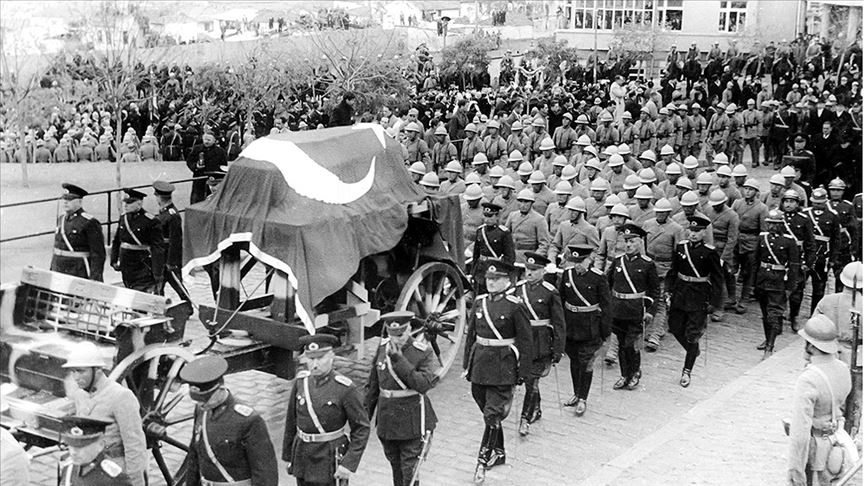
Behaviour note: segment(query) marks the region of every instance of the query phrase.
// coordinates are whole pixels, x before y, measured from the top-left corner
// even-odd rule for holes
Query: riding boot
[[[535,382],[533,392],[534,397],[532,401],[533,402],[532,411],[530,418],[529,423],[534,423],[541,419],[542,414],[541,405],[541,398],[539,386],[539,377]]]
[[[484,429],[484,431],[478,455],[478,463],[485,465],[488,461],[490,452],[490,446],[491,438],[492,434],[490,426],[487,424]]]
[[[503,427],[499,426],[495,429],[495,443],[488,463],[488,467],[493,467],[499,465],[505,464],[506,460],[506,453],[504,443]]]
[[[775,342],[777,336],[775,331],[773,329],[769,331],[769,334],[766,339],[766,344],[763,355],[763,360],[766,359],[772,355],[774,350]]]
[[[523,403],[520,418],[530,423],[530,419],[533,415],[534,403],[534,388],[536,385],[533,378],[530,378],[525,381],[525,393],[523,399]]]

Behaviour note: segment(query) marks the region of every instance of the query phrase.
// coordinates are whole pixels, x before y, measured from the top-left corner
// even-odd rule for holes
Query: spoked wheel
[[[418,339],[428,342],[437,356],[441,367],[438,374],[443,377],[456,360],[466,329],[466,298],[461,275],[449,264],[438,262],[431,262],[421,266],[410,276],[403,287],[396,305],[396,310],[413,312],[426,323],[427,333]]]
[[[139,400],[141,407],[142,420],[148,445],[167,485],[171,486],[184,484],[186,472],[186,454],[188,450],[188,440],[181,439],[177,436],[180,426],[193,419],[193,409],[189,400],[184,405],[180,405],[188,395],[188,388],[180,383],[179,373],[184,365],[195,358],[193,354],[181,347],[157,344],[147,346],[127,356],[110,372],[109,379],[126,384]],[[166,444],[182,453],[183,461],[173,474],[166,460],[163,449]]]

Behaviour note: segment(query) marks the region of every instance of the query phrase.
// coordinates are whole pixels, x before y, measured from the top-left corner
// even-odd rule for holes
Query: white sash
[[[308,377],[303,378],[303,390],[306,402],[307,410],[316,428],[320,434],[326,433],[312,405],[311,397],[309,392]]]
[[[216,457],[210,445],[207,430],[206,420],[210,410],[203,410],[201,428],[202,439],[204,444],[205,450],[210,460],[216,467],[227,482],[233,482],[235,481],[225,468]]]
[[[688,242],[683,245],[684,247],[685,255],[688,262],[693,272],[695,277],[700,278],[702,277],[698,270],[696,268],[692,260],[689,250],[689,246],[690,246],[689,242]]]
[[[589,306],[593,305],[584,297],[575,285],[572,275],[572,269],[568,273],[568,279],[572,289],[578,298],[582,301],[585,306]]]

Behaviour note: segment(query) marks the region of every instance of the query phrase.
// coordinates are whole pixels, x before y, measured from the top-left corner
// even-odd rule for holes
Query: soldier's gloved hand
[[[340,464],[337,468],[336,472],[334,474],[334,478],[338,480],[339,479],[345,479],[345,480],[349,479],[352,473],[352,472]]]

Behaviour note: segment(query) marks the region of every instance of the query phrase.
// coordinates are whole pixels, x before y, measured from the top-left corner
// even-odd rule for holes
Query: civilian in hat
[[[838,346],[836,325],[825,316],[817,314],[812,317],[798,333],[805,341],[805,358],[808,364],[797,380],[793,397],[788,433],[790,440],[787,466],[788,476],[787,484],[802,486],[809,484],[830,485],[841,473],[841,465],[832,460],[830,454],[834,441],[833,434],[844,424],[841,415],[852,388],[852,383],[849,368],[837,358]]]
[[[92,418],[77,416],[66,416],[61,419],[61,442],[67,445],[69,452],[61,458],[58,484],[62,486],[83,485],[134,485],[129,476],[124,472],[123,467],[106,454],[105,434],[106,428],[110,426],[111,422]]]
[[[364,407],[361,394],[351,379],[333,370],[334,348],[339,342],[335,336],[323,334],[300,337],[299,343],[304,349],[300,360],[307,368],[298,373],[288,398],[288,406],[282,450],[282,460],[287,462],[287,472],[296,477],[299,485],[332,484],[344,483],[356,471],[367,444],[370,431],[369,414]]]
[[[424,329],[421,322],[409,311],[396,311],[381,316],[380,320],[383,324],[387,337],[381,340],[366,387],[365,404],[371,421],[378,410],[376,429],[386,457],[391,466],[394,486],[413,486],[419,479],[420,460],[424,460],[438,419],[426,393],[436,385],[440,378],[440,366],[433,350],[425,339],[415,338],[415,333],[422,334]]]
[[[512,235],[507,227],[499,224],[499,216],[502,206],[494,202],[483,202],[483,222],[477,229],[471,265],[475,289],[475,296],[486,292],[483,276],[485,271],[485,262],[490,259],[502,259],[512,264],[515,260],[515,249]]]
[[[699,341],[706,329],[708,316],[712,307],[721,305],[724,276],[717,251],[712,247],[703,243],[703,233],[711,223],[708,219],[698,216],[689,217],[688,239],[677,244],[672,260],[672,264],[665,277],[665,287],[670,297],[668,316],[668,326],[670,332],[684,349],[686,353],[682,375],[679,383],[683,387],[689,386],[694,365],[699,354]]]
[[[525,279],[523,283],[516,288],[515,295],[521,298],[528,312],[533,336],[533,344],[531,369],[529,378],[525,382],[525,391],[519,428],[520,435],[524,436],[529,434],[529,425],[540,419],[542,415],[539,382],[540,378],[549,374],[550,366],[558,363],[564,351],[564,318],[559,294],[554,285],[544,280],[546,266],[552,262],[539,252],[526,252],[524,256]]]
[[[515,269],[509,261],[492,259],[484,262],[484,277],[489,293],[477,296],[469,316],[463,363],[466,377],[471,384],[472,395],[484,418],[485,428],[478,456],[478,463],[475,472],[475,482],[482,482],[487,469],[507,462],[502,423],[509,413],[512,403],[515,386],[530,379],[533,359],[533,339],[527,310],[520,298],[509,292],[515,279]]]
[[[144,292],[154,293],[162,286],[165,261],[162,227],[158,219],[143,209],[143,200],[147,195],[134,189],[124,189],[124,212],[120,219],[111,247],[111,267],[121,272],[124,285],[128,288]]]
[[[94,343],[85,341],[76,344],[70,351],[66,361],[62,366],[68,373],[68,377],[64,384],[66,395],[74,404],[74,413],[80,416],[107,422],[107,427],[100,432],[101,444],[98,452],[118,466],[119,472],[124,472],[130,485],[144,486],[147,460],[146,439],[139,411],[141,407],[137,398],[130,389],[108,378],[104,371],[110,358],[106,360]],[[87,483],[80,484],[114,484],[112,483]]]
[[[164,295],[165,282],[169,284],[182,299],[189,301],[190,297],[182,284],[180,269],[182,265],[182,219],[172,199],[172,195],[175,189],[174,185],[158,179],[153,184],[154,193],[160,210],[156,216],[161,226],[162,234],[163,251],[165,255],[165,262],[164,279],[158,290],[158,295]]]
[[[612,330],[618,339],[618,354],[621,376],[613,388],[617,390],[622,389],[634,390],[638,387],[641,376],[641,358],[638,346],[646,324],[650,324],[653,318],[659,293],[659,281],[655,264],[651,258],[643,254],[643,238],[647,235],[639,225],[628,223],[621,226],[620,231],[625,243],[625,254],[614,259],[607,278],[612,294],[611,317]]]
[[[104,239],[99,221],[89,214],[83,211],[82,204],[83,197],[89,195],[87,191],[75,185],[63,182],[62,186],[65,191],[61,196],[64,213],[58,219],[50,270],[57,272],[102,282],[104,265],[106,257]]]
[[[592,245],[578,244],[568,246],[566,270],[561,277],[557,287],[562,302],[566,331],[565,351],[570,359],[570,371],[573,388],[573,396],[563,406],[574,407],[576,416],[582,416],[587,409],[587,401],[593,377],[594,361],[604,341],[610,334],[610,294],[607,280],[600,270],[593,268],[591,256],[595,249]]]
[[[228,369],[228,362],[220,356],[202,356],[186,364],[180,372],[180,379],[189,384],[189,395],[196,403],[194,414],[194,431],[186,461],[187,467],[187,484],[191,486],[206,486],[212,484],[278,485],[278,468],[275,454],[264,419],[252,408],[238,401],[225,386],[223,378]]]
[[[222,166],[227,165],[227,155],[224,149],[223,149],[216,144],[215,134],[207,130],[202,137],[202,143],[191,148],[186,160],[187,165],[195,178],[203,177],[209,172],[217,171]],[[190,205],[204,200],[207,194],[206,191],[207,183],[204,178],[193,180],[190,201]]]

